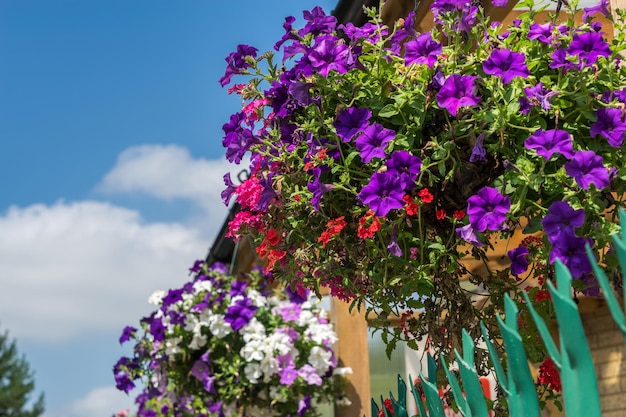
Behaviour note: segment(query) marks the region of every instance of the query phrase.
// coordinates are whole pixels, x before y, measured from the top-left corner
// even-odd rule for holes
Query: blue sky
[[[0,4],[0,312],[0,331],[8,330],[35,371],[37,390],[46,392],[46,417],[106,417],[131,405],[133,400],[115,391],[111,368],[119,356],[127,353],[117,342],[121,329],[149,312],[147,298],[153,291],[180,285],[186,278],[187,267],[206,254],[226,213],[219,199],[222,174],[233,169],[222,160],[221,127],[239,107],[239,99],[229,96],[217,83],[225,68],[224,57],[240,43],[249,43],[263,51],[269,49],[282,34],[282,23],[286,15],[295,15],[301,23],[302,11],[320,5],[330,12],[337,0],[283,0],[226,2],[211,0],[3,0]]]

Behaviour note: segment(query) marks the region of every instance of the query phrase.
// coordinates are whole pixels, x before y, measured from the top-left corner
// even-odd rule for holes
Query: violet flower
[[[366,108],[349,107],[339,113],[334,123],[333,124],[340,139],[344,142],[348,142],[358,133],[364,130],[368,125],[372,115],[370,110]]]
[[[337,19],[333,16],[326,15],[322,7],[316,6],[310,11],[303,11],[303,16],[307,23],[303,28],[298,31],[298,36],[303,37],[309,34],[315,35],[325,34],[329,34],[333,32],[337,23]]]
[[[507,254],[511,261],[510,272],[516,277],[526,272],[528,268],[529,264],[527,259],[529,252],[527,247],[522,245],[518,247],[507,252]]]
[[[390,242],[387,247],[387,248],[391,254],[397,257],[401,257],[403,254],[403,252],[399,245],[397,241],[397,227],[394,227],[391,235]]]
[[[233,183],[231,178],[230,173],[226,173],[223,177],[224,183],[226,187],[221,193],[221,197],[224,204],[224,205],[228,206],[231,199],[234,193],[236,192],[237,186]]]
[[[386,163],[387,169],[387,173],[394,173],[398,175],[403,185],[404,190],[410,190],[415,188],[415,182],[421,169],[422,161],[417,157],[411,154],[407,151],[401,150],[399,151],[394,151]]]
[[[577,184],[582,188],[587,190],[590,184],[594,184],[597,189],[605,189],[609,184],[609,174],[608,170],[603,164],[603,158],[590,150],[588,151],[580,151],[576,152],[571,160],[565,163],[565,169],[568,175],[574,178]]]
[[[485,245],[480,241],[471,223],[462,227],[456,228],[456,232],[459,237],[464,240],[472,244],[477,247],[481,247]]]
[[[134,337],[134,333],[138,330],[137,329],[131,326],[126,326],[123,330],[122,334],[119,339],[119,341],[120,345],[128,341],[133,337]]]
[[[230,324],[233,331],[238,331],[251,321],[258,307],[254,305],[248,297],[243,297],[245,298],[238,299],[233,305],[229,306],[225,315],[224,321]]]
[[[508,49],[496,49],[490,54],[489,58],[482,63],[482,67],[485,73],[496,76],[501,77],[504,84],[508,84],[513,78],[518,77],[527,78],[530,73],[525,63],[525,59],[524,54],[512,51]]]
[[[329,72],[333,70],[340,74],[345,74],[348,70],[348,65],[347,61],[348,55],[348,47],[336,37],[331,35],[324,35],[317,38],[313,46],[308,55],[308,59],[314,69],[318,71],[322,76],[327,77]]]
[[[459,107],[464,106],[474,106],[479,103],[480,98],[475,95],[476,91],[475,81],[478,76],[467,76],[454,74],[445,79],[443,85],[436,96],[437,105],[449,111],[452,115],[456,117]]]
[[[223,87],[229,83],[233,75],[240,74],[244,72],[250,65],[247,60],[248,57],[255,58],[258,51],[259,50],[248,45],[241,44],[237,46],[236,51],[229,54],[225,59],[227,63],[227,68],[223,77],[219,81],[222,87]]]
[[[535,22],[530,25],[528,35],[528,39],[533,40],[537,40],[541,42],[546,44],[550,44],[552,40],[552,34],[553,26],[550,22],[541,24]]]
[[[442,44],[434,40],[430,32],[420,34],[417,38],[406,42],[405,47],[405,53],[404,55],[405,65],[410,65],[414,63],[419,64],[424,64],[431,68],[433,67],[436,62],[438,57],[442,52]]]
[[[609,9],[610,3],[609,5],[609,0],[600,0],[599,4],[585,8],[583,10],[582,20],[585,22],[593,15],[597,13],[601,13],[607,18],[611,16],[611,13]]]
[[[594,64],[599,56],[607,57],[611,55],[611,51],[608,44],[600,33],[594,32],[587,32],[585,33],[576,33],[573,35],[573,39],[567,51],[569,55],[579,56],[581,66],[590,66]]]
[[[550,263],[554,263],[558,259],[568,267],[571,273],[573,278],[577,279],[590,272],[592,268],[586,253],[585,246],[593,243],[588,237],[587,239],[568,233],[562,233],[554,243],[549,258]]]
[[[535,149],[537,154],[547,160],[549,160],[554,153],[559,153],[567,158],[571,158],[574,156],[573,145],[573,140],[570,134],[564,130],[552,129],[545,131],[544,132],[540,127],[535,133],[525,140],[524,144],[527,149]]]
[[[274,48],[277,52],[284,43],[290,40],[298,40],[300,39],[294,31],[292,26],[296,19],[292,16],[287,16],[283,24],[283,28],[285,29],[285,33],[281,39],[274,45]]]
[[[558,92],[550,90],[543,89],[543,83],[539,82],[537,85],[530,87],[525,87],[524,92],[529,101],[529,105],[541,105],[543,110],[549,110],[551,107],[550,103],[550,99],[558,94]]]
[[[398,176],[385,173],[376,172],[372,176],[368,184],[364,186],[358,195],[359,200],[366,205],[379,217],[384,217],[393,209],[401,209],[404,205],[403,201],[404,193],[402,184]]]
[[[596,121],[590,127],[590,134],[593,138],[598,135],[602,135],[608,141],[609,145],[615,148],[620,148],[624,140],[624,136],[626,131],[626,124],[623,120],[622,110],[615,108],[601,108],[596,111]]]
[[[510,200],[508,196],[504,196],[496,189],[492,187],[483,187],[478,193],[468,198],[468,204],[467,213],[469,217],[469,221],[473,228],[480,232],[488,230],[494,231],[502,229],[502,225],[506,219],[506,216],[510,208]]]
[[[568,51],[562,48],[558,48],[551,54],[551,61],[549,67],[553,69],[560,68],[565,72],[576,68],[576,66],[574,63],[567,59],[568,55]]]
[[[395,133],[393,130],[385,128],[380,123],[374,123],[365,129],[362,134],[356,140],[356,149],[360,152],[360,156],[364,163],[369,163],[374,157],[383,158],[387,156],[385,148],[388,143],[394,139]]]
[[[575,229],[581,227],[584,223],[585,217],[585,213],[583,209],[574,210],[566,201],[556,201],[549,206],[548,212],[541,222],[549,241],[552,243],[556,242],[561,234],[567,233],[571,234],[575,234]]]
[[[478,162],[487,162],[486,155],[486,151],[483,145],[484,139],[486,138],[486,134],[483,133],[478,136],[475,143],[471,154],[469,160],[469,162],[473,163]]]
[[[315,210],[319,210],[321,201],[323,194],[333,189],[335,187],[331,184],[322,183],[320,178],[322,171],[319,167],[314,169],[314,181],[307,183],[307,190],[314,194],[312,200],[311,198],[311,203]]]

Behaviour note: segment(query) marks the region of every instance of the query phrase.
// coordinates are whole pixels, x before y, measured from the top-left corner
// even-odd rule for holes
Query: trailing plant
[[[584,246],[590,245],[598,262],[612,275],[617,263],[607,237],[619,229],[615,221],[618,207],[623,207],[626,182],[624,156],[626,73],[621,54],[625,47],[623,18],[613,23],[618,33],[611,42],[596,16],[602,14],[611,21],[607,0],[582,11],[582,23],[576,24],[577,3],[570,0],[565,19],[535,23],[537,10],[531,0],[522,3],[528,8],[509,28],[490,20],[481,6],[466,0],[435,0],[430,7],[437,25],[429,32],[417,33],[413,13],[390,28],[384,25],[375,9],[367,9],[371,20],[361,27],[340,25],[320,8],[304,12],[304,24],[296,29],[294,16],[284,20],[285,33],[272,51],[260,54],[253,46],[241,45],[227,57],[227,70],[220,82],[242,98],[244,107],[223,126],[226,159],[237,164],[250,157],[250,178],[236,185],[227,173],[223,198],[227,205],[233,196],[242,208],[228,227],[230,237],[252,236],[272,278],[295,288],[329,288],[333,295],[381,315],[382,335],[391,350],[399,338],[412,342],[428,334],[436,351],[449,351],[460,344],[461,329],[466,328],[474,339],[479,337],[478,320],[483,319],[492,330],[506,294],[519,301],[523,292],[530,291],[544,315],[552,315],[546,284],[554,279],[554,262],[559,259],[572,271],[575,291],[594,295],[598,290]],[[495,244],[509,241],[518,234],[522,243],[508,249],[508,261],[492,263]],[[542,348],[532,349],[537,332],[529,327],[519,330],[531,347],[531,359],[540,362],[546,356]],[[389,330],[385,316],[403,315],[403,326]],[[462,282],[469,281],[480,294],[470,294]],[[234,76],[248,79],[245,84],[230,84]]]

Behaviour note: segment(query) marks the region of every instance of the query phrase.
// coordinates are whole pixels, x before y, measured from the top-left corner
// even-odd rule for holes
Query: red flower
[[[407,215],[411,216],[416,215],[419,211],[419,205],[413,200],[411,196],[407,194],[403,198],[404,203],[405,201],[405,210],[407,214]]]
[[[325,231],[321,233],[320,237],[318,238],[318,242],[322,242],[324,248],[332,237],[338,234],[347,224],[344,219],[344,215],[335,219],[332,219],[327,222],[326,229]]]
[[[557,392],[561,392],[562,388],[561,382],[560,375],[557,368],[552,359],[548,358],[540,365],[539,370],[539,374],[538,379],[539,383],[547,385],[549,389]]]
[[[456,210],[453,214],[453,218],[457,220],[462,220],[466,215],[465,211],[461,210]]]
[[[364,239],[373,237],[376,232],[381,229],[381,222],[378,216],[373,216],[374,213],[370,210],[368,210],[365,216],[359,219],[359,224],[357,232],[358,237]],[[368,227],[367,223],[370,219],[372,220]]]
[[[424,188],[418,192],[418,195],[421,199],[423,203],[427,204],[432,202],[434,198],[433,196],[427,188]]]
[[[384,400],[384,408],[388,409],[387,410],[388,415],[392,416],[394,412],[393,405],[390,399],[388,398]],[[385,417],[385,414],[384,409],[380,409],[378,413],[378,417]]]
[[[438,211],[437,209],[436,216],[437,220],[442,220],[446,218],[446,213],[444,209],[439,209]]]

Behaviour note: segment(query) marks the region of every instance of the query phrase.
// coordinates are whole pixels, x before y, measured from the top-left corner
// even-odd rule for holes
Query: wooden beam
[[[371,399],[369,367],[368,332],[368,325],[363,314],[356,309],[350,312],[348,303],[333,297],[331,301],[332,321],[339,339],[334,349],[339,360],[339,366],[347,366],[352,368],[353,374],[348,376],[349,385],[348,390],[348,395],[352,404],[348,406],[335,406],[335,416],[366,417],[372,417],[370,403]]]

